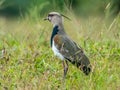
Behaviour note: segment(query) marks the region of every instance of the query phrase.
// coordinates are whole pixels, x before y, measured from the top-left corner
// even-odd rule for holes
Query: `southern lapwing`
[[[68,18],[69,20],[69,18],[57,12],[50,12],[46,18],[43,20],[47,20],[50,21],[53,25],[53,30],[52,32],[50,41],[51,47],[55,55],[61,59],[63,63],[64,71],[64,77],[66,76],[68,69],[68,61],[70,62],[85,73],[87,76],[90,73],[91,69],[91,67],[90,62],[88,58],[85,54],[80,46],[79,46],[72,40],[70,38],[66,33],[64,29],[62,18],[63,17]]]

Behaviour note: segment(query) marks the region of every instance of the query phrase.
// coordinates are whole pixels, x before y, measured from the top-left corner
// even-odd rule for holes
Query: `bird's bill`
[[[44,19],[44,20],[48,20],[48,17],[47,17],[45,18]]]

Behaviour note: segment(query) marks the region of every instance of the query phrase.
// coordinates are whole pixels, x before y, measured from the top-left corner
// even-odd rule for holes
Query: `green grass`
[[[72,19],[72,21],[64,20],[65,22],[65,26],[66,32],[70,35],[72,39],[82,46],[82,47],[87,55],[90,59],[92,66],[92,71],[90,75],[86,76],[79,70],[71,64],[69,62],[69,70],[66,78],[64,82],[62,77],[63,73],[63,69],[61,61],[54,56],[52,51],[50,47],[49,41],[52,30],[52,25],[48,22],[43,21],[43,19],[39,19],[34,21],[29,18],[21,19],[13,19],[15,20],[10,19],[0,18],[0,90],[8,89],[9,90],[45,90],[119,90],[120,88],[120,72],[119,68],[120,64],[120,40],[119,42],[120,36],[120,20],[119,16],[115,18],[114,22],[109,23],[111,24],[107,24],[103,18],[97,17],[90,17],[86,19],[78,18],[73,15],[69,14],[69,15]],[[6,51],[3,54],[2,51]]]

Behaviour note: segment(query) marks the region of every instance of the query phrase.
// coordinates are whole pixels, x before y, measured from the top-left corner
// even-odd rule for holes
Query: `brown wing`
[[[56,35],[54,38],[54,41],[56,46],[59,50],[62,55],[67,59],[71,60],[73,62],[77,62],[78,59],[83,59],[85,57],[84,54],[84,53],[81,47],[77,47],[79,46],[67,36],[60,35]],[[89,63],[88,60],[87,62]]]
[[[57,48],[57,50],[58,48],[60,52],[64,57],[64,58],[68,60],[73,64],[77,66],[79,68],[80,68],[84,69],[85,67],[84,73],[88,74],[90,72],[90,68],[86,68],[89,67],[90,63],[90,62],[88,58],[84,53],[81,47],[80,47],[73,41],[67,36],[63,35],[65,36],[61,35],[56,35],[54,38],[55,45]]]

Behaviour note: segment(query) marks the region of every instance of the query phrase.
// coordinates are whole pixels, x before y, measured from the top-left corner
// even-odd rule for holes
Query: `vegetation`
[[[30,0],[32,1],[28,0],[1,0],[0,3],[0,15],[1,13],[1,12],[6,14],[6,13],[10,15],[10,14],[15,15],[21,15],[22,12],[22,15],[27,13],[29,16],[30,14],[34,15],[31,13],[35,12],[34,13],[42,15],[40,16],[45,16],[43,15],[47,13],[45,12],[55,11],[66,12],[66,7],[71,10],[77,15],[79,16],[79,15],[83,16],[96,15],[109,15],[109,17],[114,16],[115,16],[119,13],[120,9],[120,1],[118,0],[102,0],[104,1],[98,0],[85,0],[87,1],[83,0],[58,0],[60,1],[56,0]]]
[[[63,6],[64,8],[63,10],[58,7],[56,11],[62,12],[66,15],[72,19],[71,21],[64,19],[64,23],[65,29],[69,36],[79,44],[84,50],[87,55],[90,59],[92,66],[92,71],[90,75],[86,76],[79,70],[71,64],[69,62],[69,70],[67,76],[65,80],[63,80],[63,69],[62,64],[60,60],[54,56],[49,43],[50,37],[52,30],[52,25],[48,22],[44,21],[41,15],[45,16],[50,9],[46,8],[46,11],[39,6],[39,2],[44,5],[48,5],[47,3],[43,3],[42,0],[37,3],[33,0],[36,7],[34,7],[30,4],[31,9],[28,9],[24,16],[20,15],[20,17],[14,18],[8,18],[0,15],[0,90],[15,90],[13,89],[22,90],[54,90],[58,89],[63,90],[120,90],[120,72],[119,68],[120,64],[120,41],[119,43],[120,35],[120,17],[119,13],[115,18],[114,16],[113,21],[107,22],[106,18],[110,15],[109,11],[105,12],[108,13],[103,17],[90,15],[90,16],[84,18],[78,15],[74,14],[74,11]],[[39,11],[43,10],[40,15],[38,11]],[[57,6],[52,5],[56,8]],[[3,0],[6,1],[8,0]]]

